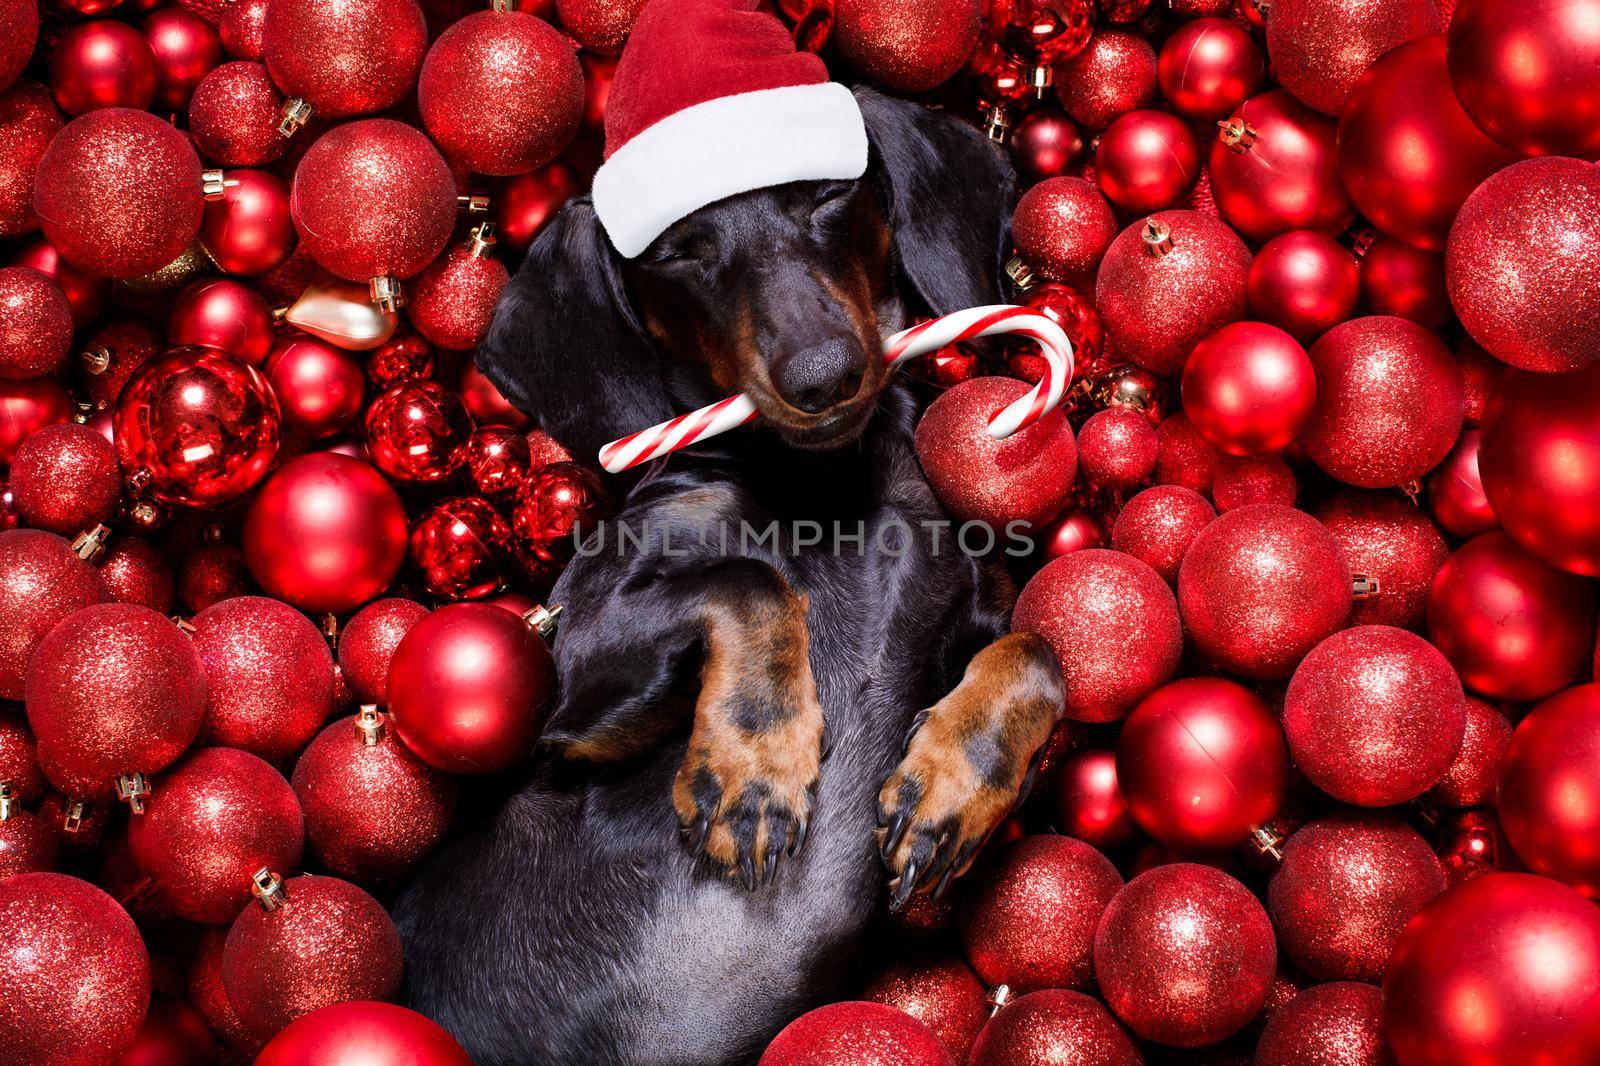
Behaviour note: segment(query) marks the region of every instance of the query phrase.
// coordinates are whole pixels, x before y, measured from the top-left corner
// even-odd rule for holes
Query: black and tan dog
[[[883,369],[880,338],[918,316],[998,301],[1013,178],[1004,157],[975,130],[951,118],[863,89],[856,93],[871,139],[871,169],[859,182],[799,182],[735,196],[690,214],[629,263],[616,257],[586,200],[574,201],[539,238],[507,293],[478,362],[506,394],[577,455],[591,457],[604,442],[742,389],[758,400],[763,421],[613,487],[626,496],[617,519],[595,534],[552,593],[566,610],[555,649],[562,689],[543,739],[550,750],[500,814],[426,868],[397,906],[413,1005],[447,1025],[479,1063],[713,1063],[750,1061],[786,1021],[832,994],[887,884],[894,903],[957,877],[1017,800],[1061,707],[1059,665],[1040,639],[1006,632],[1008,599],[955,544],[912,452],[913,400]],[[802,519],[830,531],[819,546],[792,535]],[[642,539],[619,553],[620,524]],[[777,523],[777,539],[739,535]],[[836,544],[835,527],[863,537]]]

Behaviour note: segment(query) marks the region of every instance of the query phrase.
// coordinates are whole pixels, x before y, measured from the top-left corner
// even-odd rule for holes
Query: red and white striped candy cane
[[[891,366],[952,344],[998,334],[1016,334],[1037,342],[1046,360],[1045,374],[1032,389],[992,417],[987,430],[994,439],[1003,439],[1030,425],[1059,404],[1072,380],[1074,361],[1072,343],[1057,323],[1033,309],[1009,305],[990,305],[963,310],[918,325],[891,336],[884,345],[884,359]],[[760,415],[755,403],[742,393],[607,444],[599,453],[600,464],[608,472],[619,473],[755,420]]]

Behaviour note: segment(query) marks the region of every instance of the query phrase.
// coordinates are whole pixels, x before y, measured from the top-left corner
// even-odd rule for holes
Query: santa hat
[[[617,68],[607,104],[605,161],[593,181],[592,203],[615,249],[627,259],[637,256],[668,227],[700,208],[736,194],[795,181],[856,179],[867,170],[868,145],[864,121],[851,91],[831,81],[821,59],[798,50],[777,18],[757,10],[758,0],[649,0],[636,22]]]

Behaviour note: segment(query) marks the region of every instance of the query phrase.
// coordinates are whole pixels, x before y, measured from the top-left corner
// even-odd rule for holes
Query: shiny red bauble
[[[252,366],[259,366],[273,345],[273,315],[262,296],[254,289],[242,283],[226,279],[207,279],[191,284],[176,296],[167,324],[167,341],[172,347],[191,346],[216,349]]]
[[[1119,407],[1110,407],[1095,413],[1080,428],[1078,436],[1079,467],[1084,485],[1096,490],[1128,491],[1146,481],[1155,471],[1158,455],[1158,443],[1154,428],[1141,412]]]
[[[1434,518],[1445,530],[1459,537],[1468,538],[1498,527],[1498,519],[1484,491],[1479,469],[1480,434],[1478,430],[1464,430],[1455,448],[1430,476],[1428,482],[1429,500]]]
[[[1418,248],[1391,237],[1378,237],[1362,252],[1360,263],[1361,303],[1366,310],[1375,315],[1393,315],[1409,319],[1429,329],[1438,329],[1447,323],[1452,314],[1446,287],[1445,260],[1442,254]]]
[[[222,979],[229,998],[244,1025],[259,1039],[267,1039],[292,1021],[322,1007],[351,1000],[389,1000],[399,992],[402,973],[401,943],[392,921],[379,902],[357,886],[334,877],[305,875],[284,880],[281,888],[288,900],[270,911],[254,902],[245,907],[231,925],[222,959]]]
[[[1199,151],[1189,127],[1174,115],[1152,110],[1137,110],[1121,116],[1099,138],[1095,159],[1096,179],[1100,189],[1113,204],[1127,212],[1142,213],[1172,207],[1195,181],[1200,169]]]
[[[1082,381],[1101,367],[1104,347],[1104,328],[1091,297],[1067,285],[1054,282],[1042,282],[1027,290],[1019,303],[1042,314],[1058,324],[1067,335],[1073,347],[1075,381]],[[1042,380],[1048,364],[1035,346],[1026,342],[1011,347],[1006,368],[1011,375],[1032,382]],[[957,347],[946,368],[958,374],[956,384],[972,375],[961,376],[957,369],[970,355]]]
[[[409,552],[412,564],[420,574],[424,588],[433,596],[448,600],[481,599],[499,590],[502,584],[501,569],[510,547],[511,531],[505,519],[485,500],[475,497],[461,497],[437,503],[413,525],[409,540]]]
[[[69,422],[73,412],[73,397],[53,378],[34,378],[21,381],[0,380],[0,462],[10,463],[23,440],[45,426]]]
[[[862,993],[864,999],[894,1007],[923,1023],[958,1061],[964,1061],[975,1037],[986,1021],[989,1011],[984,987],[966,964],[956,959],[944,959],[925,962],[901,961],[890,964],[869,981]]]
[[[1092,1063],[1098,1066],[1139,1066],[1143,1060],[1131,1039],[1101,1003],[1089,995],[1061,988],[1037,991],[1009,1002],[980,1032],[969,1061],[974,1066],[1050,1066],[1054,1063]]]
[[[1518,546],[1504,532],[1482,534],[1457,549],[1436,576],[1428,604],[1429,635],[1470,689],[1492,699],[1534,701],[1551,695],[1580,677],[1592,654],[1597,603],[1592,582],[1555,568]]]
[[[317,440],[336,435],[350,426],[360,414],[365,382],[363,367],[350,353],[308,335],[296,335],[277,342],[263,365],[263,371],[279,402],[285,436],[301,440]]]
[[[554,579],[571,555],[576,539],[593,530],[594,524],[604,516],[608,503],[603,485],[593,470],[574,462],[549,463],[531,477],[518,492],[509,512],[514,541],[518,550],[517,562],[524,574],[536,583]]]
[[[429,614],[428,608],[413,600],[396,596],[375,601],[360,609],[345,625],[338,644],[338,662],[344,676],[360,702],[388,705],[388,672],[393,652],[413,625]]]
[[[61,365],[71,344],[73,325],[71,308],[59,286],[45,274],[28,267],[0,267],[0,377],[11,379],[28,379],[51,373]]]
[[[37,228],[37,222],[32,207],[33,174],[50,142],[62,127],[63,121],[45,87],[31,80],[23,79],[0,93],[0,136],[8,146],[8,151],[0,161],[0,237],[9,238],[20,236]]]
[[[1325,500],[1314,513],[1339,542],[1353,573],[1376,587],[1356,600],[1351,622],[1358,625],[1380,624],[1420,630],[1424,621],[1428,596],[1435,575],[1449,556],[1449,550],[1438,530],[1421,510],[1395,495],[1345,490]]]
[[[150,43],[135,27],[112,19],[96,19],[75,25],[63,32],[50,53],[50,83],[56,102],[67,115],[77,116],[96,109],[116,107],[144,110],[152,104],[158,87],[158,69]]]
[[[1014,0],[1010,4],[990,6],[988,20],[1007,51],[1032,66],[1052,66],[1072,58],[1084,48],[1091,35],[1095,18],[1095,3],[1091,0]]]
[[[485,377],[470,359],[464,361],[456,390],[476,424],[480,426],[499,426],[522,430],[529,424],[528,416],[517,409],[501,394],[492,381]],[[570,460],[570,456],[563,452],[561,459]]]
[[[0,631],[0,699],[19,700],[23,697],[25,672],[34,650],[56,624],[79,609],[109,600],[108,590],[96,570],[73,553],[69,544],[59,536],[40,530],[14,529],[0,532],[0,613],[9,621]]]
[[[1163,44],[1158,60],[1158,80],[1164,97],[1180,115],[1195,122],[1224,119],[1257,90],[1265,74],[1265,60],[1251,33],[1237,22],[1222,18],[1200,18],[1181,24]]]
[[[255,1066],[349,1066],[354,1057],[366,1058],[375,1066],[471,1066],[471,1060],[444,1028],[422,1015],[399,1006],[373,1001],[348,1001],[325,1006],[291,1022],[263,1048],[255,1060]]]
[[[874,0],[862,3],[846,3],[835,6],[833,26],[829,42],[850,65],[876,83],[901,92],[922,92],[945,82],[962,68],[976,47],[980,27],[979,4],[971,0]],[[636,13],[642,5],[638,0],[557,0],[563,24],[583,42],[588,43],[584,33],[578,31],[568,19],[568,8],[598,6],[631,7]]]
[[[1248,277],[1249,312],[1258,319],[1281,328],[1304,345],[1352,315],[1359,297],[1360,276],[1355,258],[1331,236],[1308,230],[1293,230],[1271,238],[1255,255]]]
[[[759,1066],[954,1066],[955,1059],[929,1028],[906,1013],[881,1003],[864,1001],[847,1001],[827,1004],[800,1016],[779,1032],[759,1058]]]
[[[472,432],[472,421],[458,395],[434,381],[415,381],[396,385],[376,397],[368,407],[365,420],[368,455],[379,469],[394,480],[407,483],[434,483],[449,477],[465,463],[467,444]]]
[[[1139,828],[1132,820],[1118,785],[1114,751],[1093,750],[1074,753],[1063,758],[1056,769],[1050,791],[1052,822],[1061,832],[1084,841],[1098,849],[1107,850],[1123,846],[1136,838]]]
[[[1076,476],[1078,453],[1071,429],[1059,409],[1047,413],[1032,425],[1003,440],[994,440],[987,431],[989,417],[1029,391],[1025,383],[1006,377],[979,377],[962,383],[941,394],[928,408],[916,428],[916,451],[929,483],[945,508],[959,520],[983,522],[1001,530],[1010,522],[1041,524],[1055,515],[1065,503]]]
[[[290,216],[288,186],[277,176],[259,170],[239,169],[229,171],[221,198],[207,202],[199,235],[200,242],[207,255],[226,273],[237,275],[259,275],[274,269],[286,260],[294,248],[295,234]]]
[[[68,124],[56,137],[42,159],[34,178],[34,207],[47,240],[73,265],[106,278],[131,278],[162,268],[184,251],[198,230],[203,208],[199,161],[186,136],[151,113],[124,108],[106,108],[86,114]]]
[[[1277,327],[1258,322],[1238,322],[1223,327],[1198,343],[1186,362],[1182,378],[1183,407],[1192,424],[1218,449],[1231,455],[1253,455],[1280,451],[1295,439],[1310,420],[1316,400],[1316,377],[1309,357],[1292,336]]]
[[[1178,485],[1157,485],[1135,495],[1120,511],[1111,531],[1111,546],[1148,564],[1170,584],[1176,583],[1183,556],[1194,539],[1217,515],[1213,507],[1195,491]]]
[[[419,272],[443,251],[456,221],[456,186],[448,165],[427,137],[413,127],[390,119],[368,119],[338,125],[317,140],[296,167],[291,193],[291,212],[304,249],[325,268],[346,280],[363,281],[386,274],[405,279]]]
[[[1514,1066],[1557,1063],[1574,1066],[1600,1059],[1600,999],[1594,992],[1600,981],[1600,910],[1578,893],[1554,881],[1522,873],[1495,873],[1458,884],[1437,898],[1404,929],[1384,976],[1384,1030],[1398,1060],[1408,1066],[1454,1066],[1469,1061]]]
[[[143,606],[112,603],[86,607],[65,618],[38,644],[28,664],[24,696],[29,721],[37,740],[39,761],[51,783],[63,794],[86,801],[110,797],[118,776],[139,773],[148,777],[175,761],[198,735],[205,710],[206,681],[203,663],[186,635],[165,617]]]
[[[544,167],[500,181],[491,199],[491,206],[498,236],[502,245],[515,256],[523,254],[537,235],[569,199],[580,191],[579,180],[570,166],[559,160]]]
[[[147,1015],[136,1039],[116,1061],[116,1066],[205,1066],[216,1061],[219,1047],[202,1014],[183,1000],[157,991],[153,997]]]
[[[27,1063],[108,1061],[133,1042],[144,1019],[150,998],[151,976],[149,955],[133,920],[112,897],[85,881],[57,873],[33,872],[0,879],[0,926],[8,932],[0,941],[0,1045],[10,1063]]]
[[[1030,112],[1018,121],[1010,133],[1008,143],[1012,159],[1020,173],[1034,181],[1064,176],[1075,172],[1083,160],[1087,145],[1082,131],[1070,117],[1053,108],[1042,108]]]
[[[1100,521],[1084,508],[1069,508],[1050,522],[1033,538],[1044,561],[1052,560],[1073,552],[1091,548],[1103,547],[1107,541],[1105,531]]]
[[[1446,73],[1444,36],[1435,35],[1405,43],[1382,57],[1360,81],[1340,117],[1338,129],[1339,172],[1358,210],[1383,232],[1423,249],[1442,250],[1458,209],[1477,185],[1491,174],[1516,160],[1517,156],[1489,139],[1474,125],[1458,103]]]
[[[339,118],[382,111],[400,102],[413,88],[427,45],[427,29],[422,10],[412,0],[282,0],[268,5],[263,26],[263,59],[277,85],[286,95],[308,102],[317,118]]]
[[[1288,0],[1275,4],[1267,23],[1267,45],[1277,79],[1301,101],[1328,115],[1340,115],[1361,77],[1379,58],[1405,42],[1441,31],[1441,20],[1433,0]]]
[[[366,358],[365,370],[369,383],[375,391],[382,391],[400,383],[430,379],[433,375],[436,367],[435,353],[432,345],[414,333],[400,333],[379,343]]]
[[[1150,43],[1142,34],[1129,30],[1106,28],[1096,33],[1078,55],[1059,66],[1054,73],[1055,90],[1063,107],[1072,118],[1090,130],[1103,130],[1123,114],[1154,104],[1157,98],[1158,59]]]
[[[1334,235],[1346,228],[1355,213],[1340,180],[1337,163],[1335,123],[1302,104],[1281,88],[1252,98],[1234,112],[1209,149],[1208,169],[1213,197],[1223,218],[1250,240],[1261,241],[1292,230],[1307,229]]]
[[[1372,985],[1356,982],[1329,982],[1308,988],[1270,1014],[1260,1036],[1254,1060],[1257,1066],[1298,1066],[1306,1062],[1342,1062],[1352,1066],[1386,1066],[1394,1061],[1382,1034],[1382,992]]]
[[[487,334],[497,302],[510,277],[506,265],[493,254],[494,239],[490,237],[449,248],[407,286],[407,314],[416,331],[439,348],[458,350],[475,348]]]
[[[259,869],[288,870],[298,867],[304,841],[301,808],[287,781],[271,765],[256,756],[230,748],[215,747],[199,749],[154,783],[144,811],[130,820],[129,841],[138,866],[155,881],[162,900],[184,919],[212,924],[229,923],[251,899],[252,878]]]
[[[179,111],[187,106],[195,88],[205,75],[223,61],[222,42],[212,21],[184,7],[169,7],[156,10],[143,21],[143,29],[153,53],[158,82],[157,98],[163,109]]]
[[[139,491],[147,491],[161,502],[202,507],[236,499],[259,485],[276,457],[280,440],[280,413],[269,385],[254,368],[213,348],[178,348],[145,363],[124,388],[114,413],[115,443],[119,460]]]
[[[1600,684],[1589,684],[1568,690],[1538,705],[1515,729],[1501,763],[1496,804],[1504,832],[1518,855],[1534,872],[1565,882],[1591,898],[1600,898],[1600,855],[1592,845],[1600,831]]]
[[[1088,182],[1076,177],[1057,177],[1035,184],[1020,199],[1013,217],[1013,236],[1018,252],[1028,264],[1048,276],[1070,284],[1078,284],[1091,280],[1106,250],[1118,231],[1111,209],[1100,191]]]
[[[17,511],[29,525],[71,538],[113,519],[121,502],[121,473],[113,446],[99,433],[86,426],[71,424],[44,427],[28,437],[17,451],[8,475]]]
[[[1216,1042],[1243,1028],[1262,1006],[1276,968],[1276,949],[1272,926],[1263,907],[1243,885],[1223,872],[1199,864],[1179,863],[1156,867],[1131,880],[1109,904],[1095,936],[1094,961],[1099,986],[1113,1012],[1141,1037],[1177,1047],[1193,1047]]]
[[[553,658],[542,640],[522,619],[492,604],[455,604],[439,609],[413,626],[395,650],[389,670],[389,707],[395,732],[411,751],[431,766],[453,773],[492,773],[514,766],[530,753],[555,689]]]
[[[291,141],[278,130],[285,98],[273,84],[265,67],[258,62],[240,61],[221,65],[206,75],[195,89],[188,108],[189,130],[200,150],[211,161],[226,166],[259,166],[277,160],[287,152]]]
[[[1501,376],[1484,411],[1478,463],[1483,489],[1500,523],[1515,540],[1545,560],[1570,572],[1600,577],[1600,426],[1595,418],[1596,404],[1600,402],[1600,364],[1574,373],[1553,376],[1516,371]]]
[[[1071,553],[1049,563],[1028,582],[1018,599],[1012,620],[1015,630],[1039,633],[1052,645],[1063,668],[1066,717],[1079,721],[1106,722],[1124,718],[1144,695],[1174,676],[1183,645],[1177,605],[1170,588],[1150,567],[1130,556],[1104,549],[1088,549]]]
[[[1169,683],[1144,698],[1125,722],[1117,746],[1117,780],[1133,820],[1158,842],[1185,852],[1221,851],[1244,842],[1251,832],[1276,814],[1288,789],[1289,752],[1275,716],[1263,701],[1244,686],[1218,678],[1200,677]]]
[[[474,431],[469,441],[466,464],[477,493],[487,499],[504,499],[515,493],[526,480],[534,464],[526,437],[518,430],[504,426],[488,425]]]

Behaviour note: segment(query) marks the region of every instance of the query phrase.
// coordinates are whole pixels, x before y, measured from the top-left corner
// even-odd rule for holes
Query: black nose
[[[771,371],[774,384],[779,395],[792,406],[809,413],[816,413],[853,397],[859,389],[863,375],[864,365],[859,343],[842,337],[786,354],[775,361]]]

